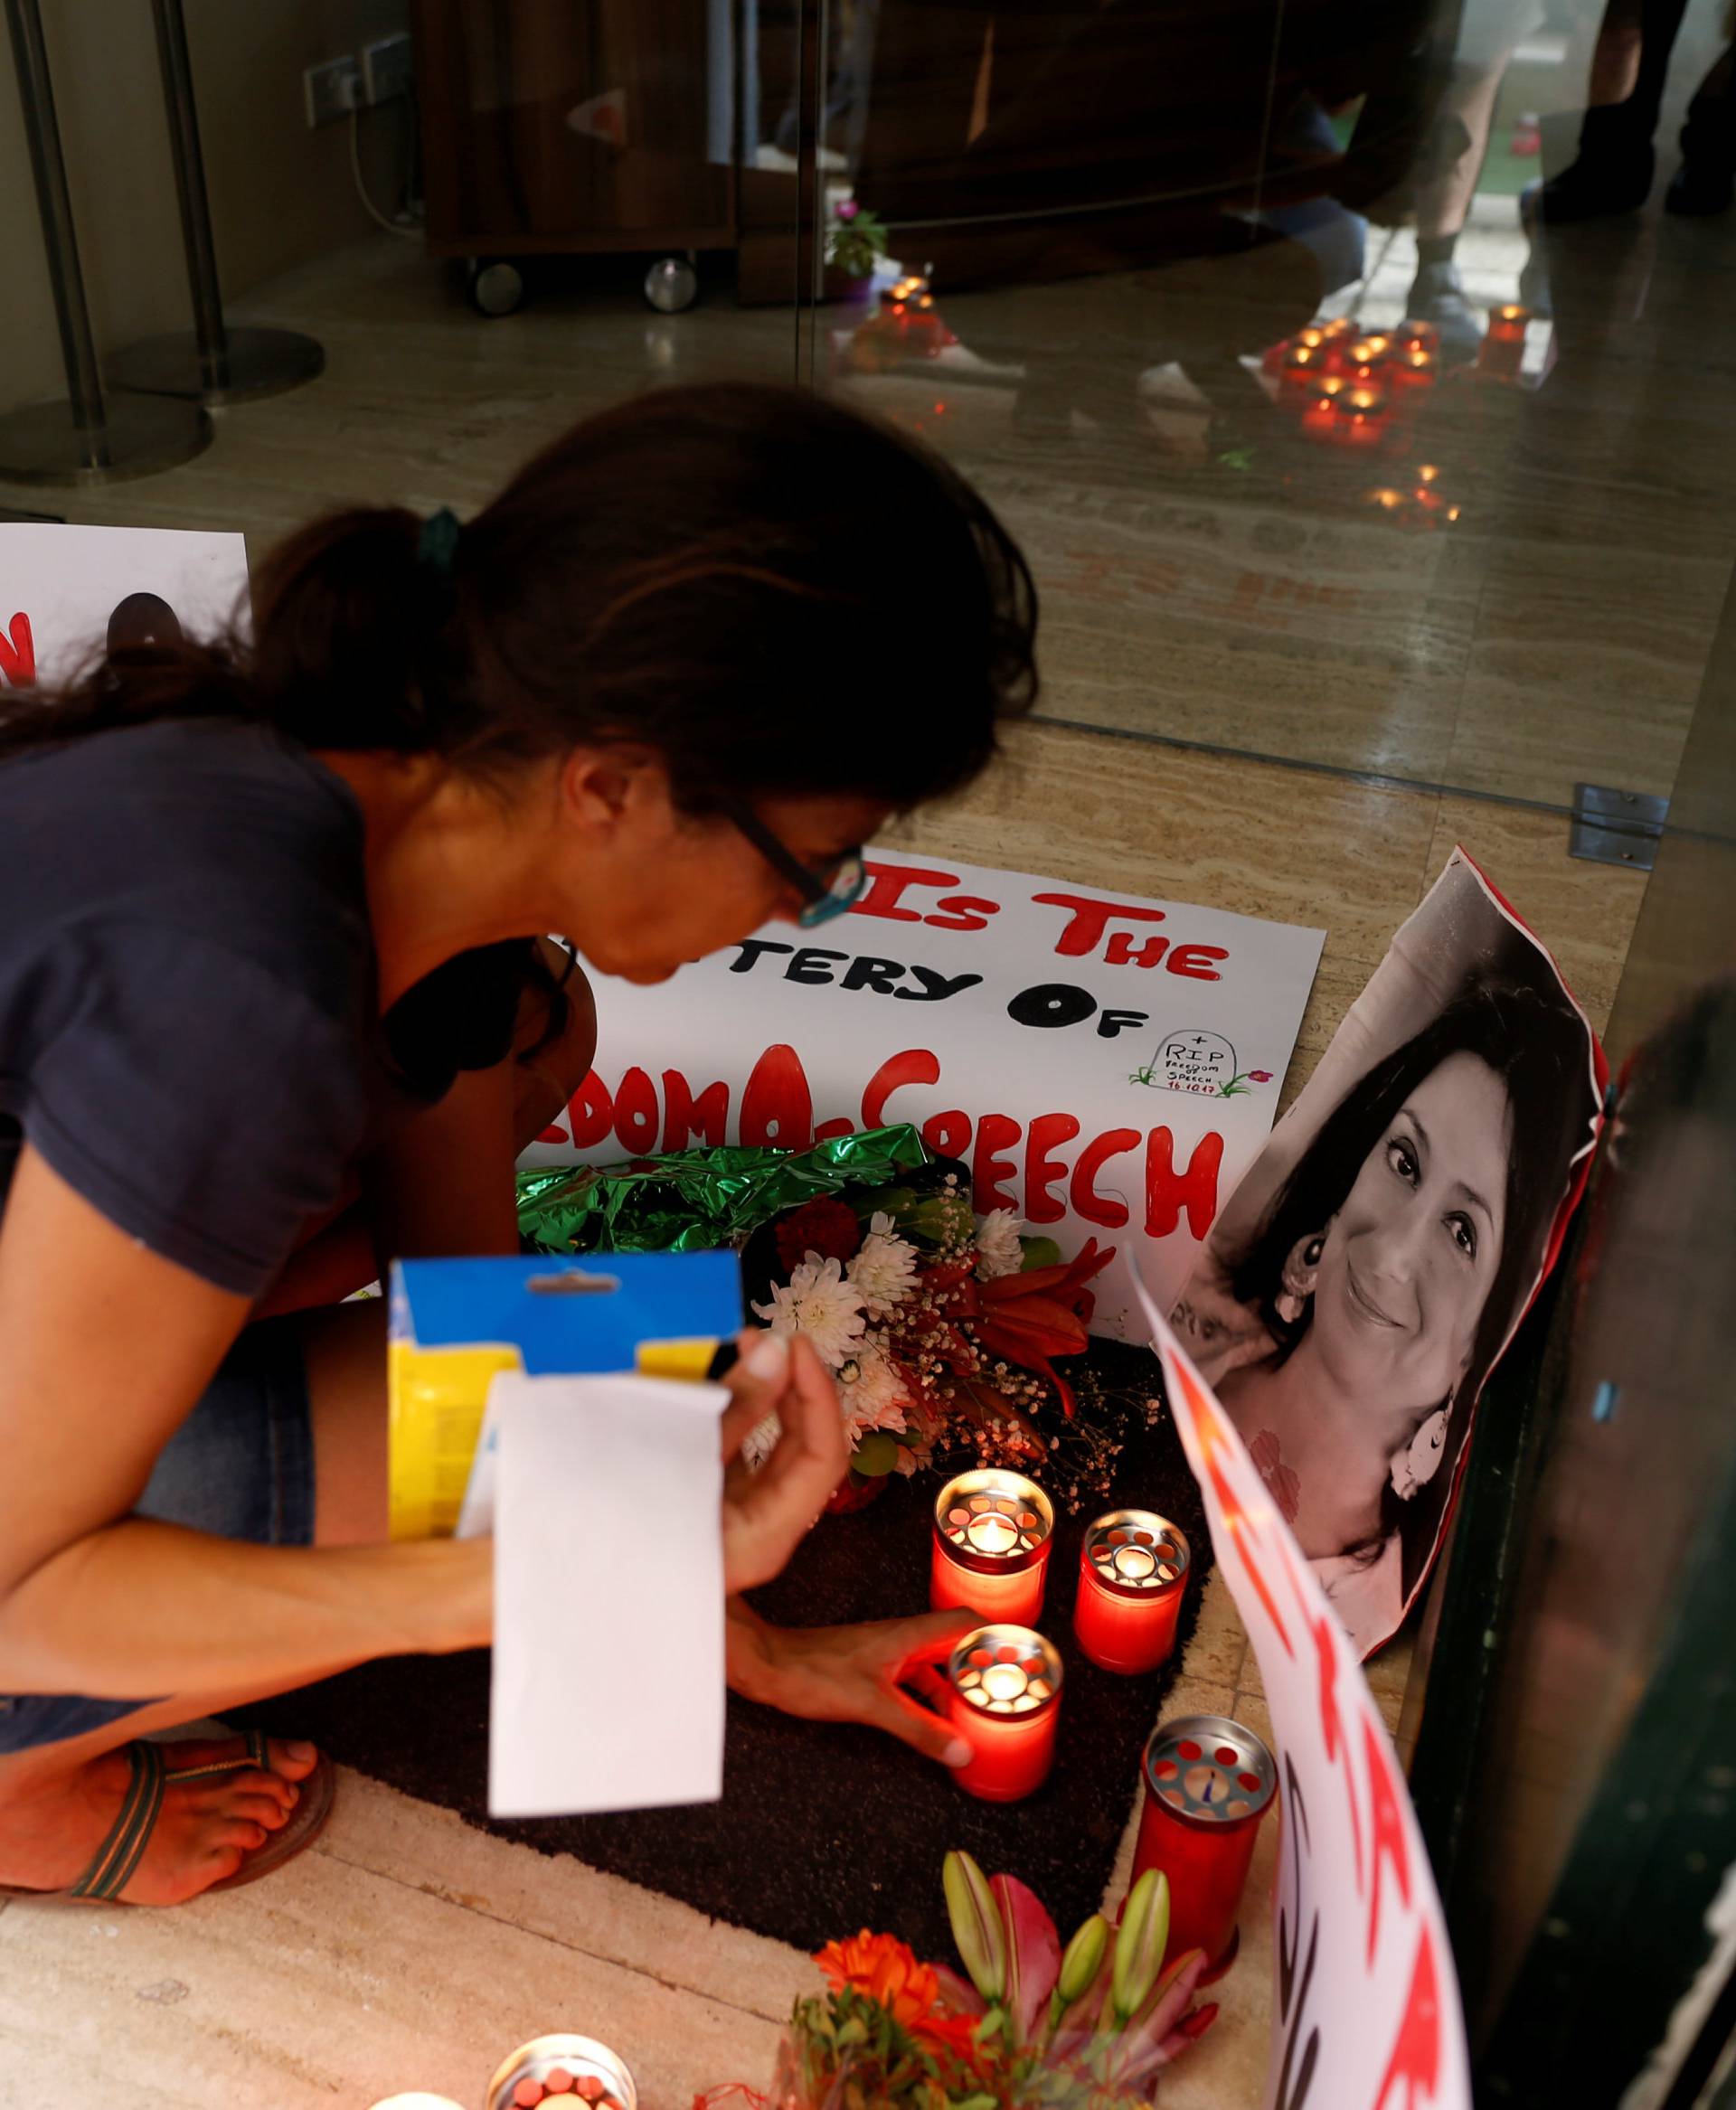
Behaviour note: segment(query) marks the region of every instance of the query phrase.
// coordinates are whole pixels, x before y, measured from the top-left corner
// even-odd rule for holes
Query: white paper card
[[[501,1817],[582,1813],[713,1801],[722,1794],[724,1712],[724,1608],[718,1418],[728,1396],[723,1388],[623,1375],[532,1378],[512,1373],[496,1379],[490,1395],[498,1423],[495,1502],[495,1622],[490,1730],[490,1813]]]
[[[178,628],[187,636],[205,637],[247,617],[248,578],[245,539],[237,533],[26,523],[0,524],[0,689],[60,683],[72,677],[105,644],[137,635],[141,624],[160,638]]]

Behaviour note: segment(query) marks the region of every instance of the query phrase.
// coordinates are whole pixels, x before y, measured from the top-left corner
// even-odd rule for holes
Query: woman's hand
[[[810,1341],[750,1331],[740,1337],[741,1359],[726,1380],[734,1397],[722,1422],[725,1479],[722,1529],[726,1590],[731,1594],[768,1581],[779,1572],[845,1474],[848,1454],[835,1389]],[[757,1472],[749,1473],[739,1455],[750,1433],[773,1413],[778,1418],[782,1432],[770,1455]]]
[[[959,1637],[983,1622],[968,1610],[953,1610],[858,1625],[804,1629],[779,1628],[762,1620],[739,1599],[728,1606],[727,1650],[729,1683],[742,1695],[805,1719],[861,1722],[885,1730],[929,1757],[955,1767],[969,1762],[973,1748],[946,1721],[901,1689],[908,1682],[940,1699],[945,1688],[934,1664],[947,1656]]]

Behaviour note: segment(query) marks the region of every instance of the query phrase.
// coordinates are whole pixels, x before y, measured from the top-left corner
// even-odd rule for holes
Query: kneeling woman
[[[121,646],[67,693],[8,697],[0,727],[0,1886],[165,1904],[267,1870],[312,1838],[331,1799],[330,1764],[297,1743],[138,1744],[137,1738],[387,1653],[469,1649],[491,1639],[489,1547],[386,1543],[383,1315],[378,1302],[335,1306],[395,1255],[516,1251],[512,1163],[589,1069],[594,1031],[589,988],[540,937],[558,929],[598,971],[650,984],[778,914],[810,924],[849,906],[861,881],[856,851],[892,815],[968,782],[1033,689],[1033,599],[1024,560],[984,505],[949,470],[878,427],[797,393],[739,388],[663,392],[590,421],[542,454],[467,528],[389,508],[337,513],[290,539],[259,579],[252,643]],[[784,1636],[740,1610],[731,1622],[731,1676],[741,1690],[796,1712],[877,1722],[939,1759],[966,1756],[895,1684],[902,1663],[958,1624],[954,1615]],[[801,1343],[794,1360],[739,1380],[725,1444],[777,1404],[788,1434],[770,1471],[725,1503],[726,1572],[738,1589],[774,1573],[844,1469],[831,1385]],[[891,684],[863,640],[882,630],[908,645],[909,680]]]

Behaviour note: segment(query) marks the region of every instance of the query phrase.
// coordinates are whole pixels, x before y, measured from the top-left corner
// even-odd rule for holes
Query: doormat
[[[276,1735],[314,1738],[337,1760],[505,1837],[578,1860],[684,1901],[705,1914],[809,1950],[863,1927],[896,1933],[927,1956],[952,1955],[939,1874],[948,1848],[967,1849],[989,1873],[1005,1870],[1032,1886],[1066,1936],[1099,1905],[1137,1792],[1141,1755],[1192,1634],[1212,1557],[1200,1497],[1162,1394],[1158,1366],[1147,1350],[1099,1342],[1071,1371],[1084,1371],[1080,1409],[1120,1442],[1103,1489],[1050,1476],[1057,1519],[1042,1628],[1063,1653],[1065,1677],[1054,1770],[1042,1790],[1014,1805],[982,1804],[956,1787],[947,1770],[879,1731],[801,1719],[730,1696],[722,1800],[716,1804],[579,1818],[490,1821],[486,1808],[488,1653],[388,1659],[240,1712]],[[932,1503],[940,1479],[930,1474],[896,1482],[865,1510],[821,1521],[780,1578],[751,1598],[768,1620],[803,1626],[897,1616],[926,1610]],[[1158,1672],[1131,1679],[1097,1671],[1072,1643],[1071,1613],[1082,1530],[1099,1512],[1120,1505],[1156,1509],[1188,1534],[1194,1561],[1173,1656]],[[598,1615],[630,1578],[598,1577]],[[574,1634],[574,1669],[582,1663],[582,1634]]]

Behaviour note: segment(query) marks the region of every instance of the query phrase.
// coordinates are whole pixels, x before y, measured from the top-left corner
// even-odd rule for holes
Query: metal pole
[[[198,405],[116,394],[105,400],[84,287],[38,0],[5,0],[19,94],[43,232],[45,254],[58,319],[68,393],[61,400],[31,404],[0,414],[0,481],[50,485],[91,485],[150,474],[189,459],[211,443],[212,422]]]
[[[152,0],[203,391],[207,395],[226,390],[230,382],[228,350],[182,0]]]
[[[247,325],[230,328],[224,316],[182,0],[151,0],[194,325],[193,333],[177,332],[129,345],[108,362],[113,382],[146,395],[184,399],[216,407],[270,395],[300,385],[323,371],[324,352],[317,341],[298,332]]]
[[[24,122],[36,189],[74,426],[90,436],[89,467],[100,468],[106,460],[103,393],[86,299],[38,0],[5,0]]]

